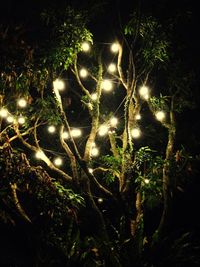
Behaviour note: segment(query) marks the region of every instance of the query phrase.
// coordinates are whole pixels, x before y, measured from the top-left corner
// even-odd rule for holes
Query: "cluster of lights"
[[[14,118],[8,111],[6,108],[1,108],[0,111],[0,117],[1,117],[7,120],[8,123],[13,123],[15,119]],[[24,124],[26,120],[24,116],[20,116],[17,118],[17,122],[22,125],[23,124]]]
[[[77,128],[73,128],[72,130],[71,128],[70,134],[71,132],[71,136],[77,138],[75,137],[80,137],[82,135],[82,131],[81,130]],[[52,134],[56,132],[56,127],[53,125],[49,125],[47,129],[49,133],[53,133]],[[64,131],[62,135],[63,139],[68,139],[69,137],[69,133],[65,131]]]

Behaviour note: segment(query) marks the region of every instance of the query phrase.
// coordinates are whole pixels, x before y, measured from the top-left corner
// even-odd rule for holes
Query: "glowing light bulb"
[[[84,69],[81,69],[79,73],[82,78],[86,78],[88,75],[88,71],[87,70],[83,68]]]
[[[52,125],[48,127],[48,132],[51,133],[55,133],[56,129],[55,126]]]
[[[139,114],[138,113],[135,117],[136,120],[140,120],[141,119],[141,115]]]
[[[112,117],[110,120],[110,124],[113,128],[114,127],[118,124],[118,119],[116,117]]]
[[[76,137],[74,138],[79,137],[83,134],[82,133],[80,129],[79,129],[75,128],[71,130],[71,133],[72,137]]]
[[[57,166],[61,166],[63,164],[63,160],[59,157],[58,157],[54,159],[54,164]]]
[[[108,133],[109,127],[106,125],[101,125],[99,128],[99,132],[97,133],[101,136],[102,136],[106,135]]]
[[[111,50],[113,53],[117,53],[118,52],[120,47],[119,43],[116,42],[111,45]]]
[[[8,124],[9,123],[13,123],[14,121],[14,117],[12,116],[8,116],[7,119]]]
[[[57,80],[53,81],[53,86],[55,90],[60,90],[61,91],[65,89],[65,83],[60,79],[55,79]]]
[[[108,67],[108,71],[112,73],[116,71],[116,65],[113,63],[111,63]]]
[[[17,103],[19,107],[23,108],[27,106],[27,101],[23,98],[22,98],[18,100]]]
[[[93,147],[91,150],[91,156],[95,157],[99,155],[99,149],[97,147]]]
[[[147,184],[149,184],[150,180],[148,179],[144,179],[144,182]]]
[[[139,138],[141,136],[141,132],[139,128],[133,128],[131,132],[133,138]]]
[[[111,91],[113,87],[112,82],[110,80],[106,79],[104,80],[103,81],[101,86],[103,90],[107,91]]]
[[[20,124],[24,124],[25,122],[25,118],[22,116],[18,118],[18,123]]]
[[[89,173],[93,174],[91,173],[93,173],[93,169],[92,168],[88,168]]]
[[[81,48],[82,46],[82,51],[87,52],[90,50],[90,44],[87,42],[82,43],[82,44]]]
[[[91,93],[91,97],[93,101],[96,101],[97,99],[97,93],[93,93],[92,95]]]
[[[141,86],[139,90],[139,93],[143,98],[146,94],[147,96],[149,92],[149,88],[146,86]]]
[[[98,198],[98,203],[102,203],[103,201],[103,199],[102,198]]]
[[[65,131],[65,132],[62,133],[62,138],[64,139],[68,139],[69,137],[69,133]]]
[[[41,150],[39,150],[35,153],[35,157],[38,159],[44,159],[46,157],[43,151]]]
[[[8,115],[8,110],[5,108],[1,108],[0,111],[0,115],[2,118],[6,118]]]
[[[165,113],[163,111],[159,111],[155,113],[156,119],[160,121],[163,121],[165,118]]]

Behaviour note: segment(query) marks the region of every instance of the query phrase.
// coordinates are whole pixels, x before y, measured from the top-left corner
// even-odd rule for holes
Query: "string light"
[[[99,155],[99,149],[97,147],[93,147],[91,150],[91,156],[95,157]]]
[[[93,169],[92,168],[88,168],[88,172],[92,174],[93,173]]]
[[[102,198],[98,198],[97,202],[98,200],[98,203],[102,203],[103,201],[103,199]]]
[[[118,123],[118,119],[116,117],[112,117],[110,120],[110,124],[112,127],[116,127],[116,126]]]
[[[22,116],[21,115],[18,119],[18,123],[20,124],[24,124],[25,122],[25,118]]]
[[[141,115],[139,114],[138,113],[135,117],[136,120],[140,120],[141,119]]]
[[[55,133],[56,129],[55,126],[52,125],[48,127],[48,132],[51,133]]]
[[[18,100],[17,103],[19,107],[23,108],[27,106],[27,101],[23,98],[22,98]]]
[[[165,113],[163,111],[159,111],[155,113],[156,119],[160,121],[163,121],[165,118]]]
[[[133,138],[139,138],[141,136],[141,132],[139,128],[133,128],[131,132]]]
[[[77,128],[75,128],[71,130],[71,133],[72,137],[76,137],[74,138],[79,137],[83,134],[82,133],[81,130]]]
[[[82,43],[82,44],[81,48],[82,46],[82,51],[87,52],[90,50],[90,44],[87,42]]]
[[[63,80],[59,79],[55,79],[57,80],[53,81],[53,84],[54,90],[60,90],[61,91],[65,89],[65,82],[64,84]]]
[[[111,91],[113,87],[112,82],[110,80],[106,79],[102,81],[102,85],[101,86],[103,90],[107,91]]]
[[[42,159],[42,161],[45,157],[45,155],[43,151],[42,150],[38,150],[35,154],[35,157],[38,159]]]
[[[103,136],[107,134],[109,129],[110,128],[106,125],[104,124],[100,126],[99,129],[98,134],[101,136]]]
[[[108,71],[112,73],[116,71],[116,65],[113,63],[111,63],[108,67]]]
[[[7,117],[7,122],[9,123],[13,123],[14,121],[14,117],[10,115],[10,116]]]
[[[147,184],[149,184],[150,180],[146,178],[145,180],[144,178],[144,182]]]
[[[149,96],[149,88],[146,86],[141,86],[139,90],[139,93],[142,98],[146,100],[148,100]]]
[[[84,69],[81,69],[79,73],[82,78],[86,78],[88,75],[88,71],[87,70],[83,68]]]
[[[117,53],[118,52],[120,47],[119,43],[116,42],[111,45],[111,50],[113,53]]]
[[[64,139],[68,139],[69,137],[69,133],[65,131],[65,132],[62,133],[62,138]]]
[[[5,108],[1,108],[0,111],[0,115],[2,118],[6,118],[8,115],[8,110]]]
[[[63,160],[59,157],[58,157],[54,159],[54,164],[57,166],[61,166],[63,164]]]
[[[97,93],[92,93],[91,96],[92,100],[95,101],[97,100]]]

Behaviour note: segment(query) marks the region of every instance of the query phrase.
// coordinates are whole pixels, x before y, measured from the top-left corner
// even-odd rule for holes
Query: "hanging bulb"
[[[139,114],[138,113],[135,117],[136,120],[140,120],[141,119],[141,115]]]
[[[70,131],[72,137],[77,138],[75,137],[80,137],[82,134],[81,130],[77,128],[75,128]]]
[[[17,103],[19,107],[23,108],[27,106],[27,101],[23,98],[22,98],[18,100]]]
[[[97,93],[93,93],[92,95],[91,93],[91,97],[93,101],[96,101],[97,99]]]
[[[116,69],[116,65],[113,63],[111,63],[108,67],[108,71],[111,73],[115,72],[117,68]]]
[[[104,91],[111,91],[113,87],[112,82],[110,80],[106,79],[102,81],[102,85],[101,86]]]
[[[43,161],[45,157],[46,157],[43,151],[42,150],[38,150],[35,154],[35,155],[37,159],[42,159]]]
[[[88,71],[84,68],[82,68],[79,73],[80,75],[80,77],[85,78],[88,76]]]
[[[14,121],[14,117],[10,115],[10,116],[7,117],[7,122],[9,123],[13,123]]]
[[[163,121],[165,118],[165,112],[163,111],[159,111],[155,113],[156,119],[160,121]]]
[[[51,133],[55,133],[56,129],[55,126],[52,125],[48,127],[48,132]]]
[[[120,47],[119,43],[116,42],[111,45],[111,50],[113,53],[117,53],[118,52]]]
[[[149,98],[149,88],[146,86],[141,86],[139,90],[139,93],[142,98],[146,100],[150,99]]]
[[[0,115],[2,118],[6,118],[8,115],[8,110],[5,108],[1,108],[0,111]]]
[[[131,132],[133,138],[139,138],[141,136],[141,132],[139,128],[133,128]]]
[[[18,119],[18,123],[20,124],[24,124],[25,122],[25,118],[22,116],[21,115]]]
[[[90,44],[87,42],[82,43],[82,44],[81,48],[82,46],[82,51],[87,52],[90,50]]]
[[[88,168],[89,173],[93,174],[91,173],[93,173],[93,169],[92,168]]]
[[[116,117],[112,117],[110,120],[110,124],[112,127],[116,127],[116,126],[118,123],[118,119]]]
[[[95,157],[99,155],[99,149],[97,147],[93,147],[91,150],[91,156]]]
[[[146,178],[145,180],[144,178],[144,182],[147,184],[149,184],[150,180]]]
[[[107,134],[109,129],[109,127],[108,126],[104,124],[105,125],[101,125],[99,128],[98,134],[101,136],[103,136]]]
[[[69,133],[65,131],[62,133],[62,138],[64,139],[68,139],[69,137]]]
[[[62,159],[59,157],[58,157],[54,159],[54,164],[57,166],[61,166],[63,163]]]
[[[65,89],[65,82],[64,84],[63,80],[59,79],[55,79],[57,80],[53,81],[53,86],[54,90],[58,90],[61,91]]]

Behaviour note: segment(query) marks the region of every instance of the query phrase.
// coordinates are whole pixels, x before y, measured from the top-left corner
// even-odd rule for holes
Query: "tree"
[[[87,236],[94,237],[93,246],[95,266],[128,266],[142,254],[146,242],[150,242],[152,237],[145,233],[144,211],[150,206],[163,204],[162,216],[156,234],[158,240],[166,234],[172,202],[172,195],[175,188],[176,172],[183,168],[182,159],[186,156],[179,150],[175,151],[176,124],[174,115],[180,108],[183,86],[175,84],[165,91],[166,95],[161,94],[159,88],[153,89],[155,74],[162,71],[161,66],[166,67],[169,57],[169,43],[167,35],[158,21],[153,16],[144,16],[134,13],[123,32],[115,42],[104,47],[93,45],[92,34],[86,29],[85,16],[69,8],[59,14],[55,15],[53,11],[43,13],[43,34],[39,44],[33,39],[26,39],[22,28],[14,28],[15,37],[11,39],[12,29],[2,27],[1,32],[3,42],[2,46],[0,110],[1,120],[1,161],[7,171],[11,171],[10,163],[15,167],[11,174],[17,174],[13,181],[6,171],[5,179],[9,179],[5,191],[10,187],[14,203],[20,215],[27,221],[32,221],[29,211],[24,209],[20,203],[17,191],[22,189],[18,178],[22,172],[30,179],[31,175],[36,175],[40,181],[44,175],[51,185],[46,192],[50,207],[54,198],[62,209],[62,197],[69,210],[73,213],[74,218],[79,217],[81,230]],[[117,207],[118,212],[113,212],[113,217],[103,213],[103,205]],[[16,168],[20,159],[22,163],[22,171]],[[149,126],[145,126],[141,119],[142,114]],[[15,156],[19,159],[13,162],[14,153],[24,156]],[[29,168],[28,173],[23,171],[33,164],[37,166]],[[110,57],[106,54],[111,44]],[[145,135],[139,128],[146,128]],[[110,58],[113,58],[112,64],[108,65]],[[9,206],[9,202],[3,197],[5,203]],[[51,195],[52,187],[56,193]],[[156,133],[159,128],[162,134]],[[84,129],[84,138],[81,130]],[[130,254],[134,251],[136,256]],[[42,165],[41,169],[36,165]],[[54,177],[54,181],[49,177]]]

